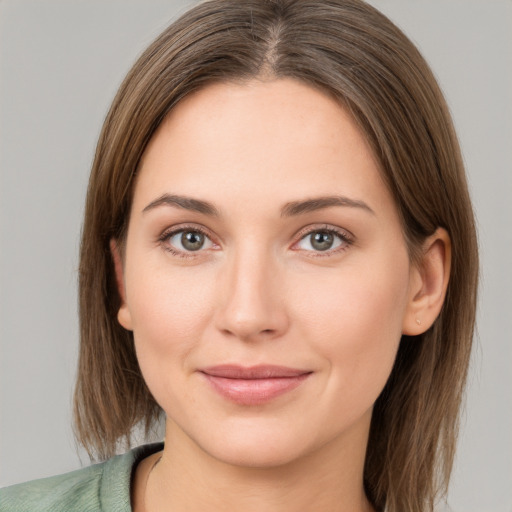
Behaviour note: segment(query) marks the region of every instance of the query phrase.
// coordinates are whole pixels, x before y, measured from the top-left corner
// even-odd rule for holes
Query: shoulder
[[[65,474],[14,485],[0,490],[0,512],[130,512],[130,485],[132,470],[140,460],[162,448],[162,444],[156,444],[136,448],[123,455],[114,457],[108,461]]]
[[[36,480],[2,489],[0,493],[0,512],[27,512],[46,511],[59,512],[79,510],[100,510],[98,500],[98,492],[105,463],[103,463],[62,475]]]

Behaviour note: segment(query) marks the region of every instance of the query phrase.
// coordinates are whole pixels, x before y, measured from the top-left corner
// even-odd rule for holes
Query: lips
[[[220,365],[201,369],[200,372],[212,388],[223,397],[240,405],[261,405],[295,389],[305,381],[312,373],[311,371],[280,366],[270,365],[263,365],[251,367],[244,367],[236,365]]]

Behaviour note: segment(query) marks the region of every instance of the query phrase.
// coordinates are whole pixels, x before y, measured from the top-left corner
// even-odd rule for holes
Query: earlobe
[[[128,330],[132,330],[132,324],[130,311],[129,311],[126,299],[126,293],[124,279],[124,274],[123,263],[118,243],[116,239],[110,239],[110,249],[113,260],[117,287],[121,303],[117,317],[121,326]]]
[[[439,227],[434,234],[427,238],[423,246],[421,258],[412,268],[410,282],[409,299],[403,323],[402,333],[412,336],[421,334],[430,328],[438,316],[444,302],[450,274],[451,258],[451,243],[450,238],[446,230]]]

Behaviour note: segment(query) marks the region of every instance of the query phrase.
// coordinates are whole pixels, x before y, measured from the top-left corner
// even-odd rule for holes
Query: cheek
[[[332,385],[345,390],[352,390],[354,399],[368,397],[368,402],[373,403],[387,381],[393,365],[401,336],[402,322],[406,307],[408,294],[408,259],[399,271],[393,270],[393,265],[377,265],[371,266],[344,268],[336,275],[332,274],[324,280],[314,280],[317,293],[300,302],[298,316],[303,318],[302,327],[305,331],[304,335],[314,343],[316,350],[330,366],[330,376]],[[306,298],[307,294],[296,291],[294,295]],[[305,283],[305,287],[311,287],[313,283]]]
[[[134,332],[146,333],[152,341],[162,343],[165,348],[169,343],[179,342],[181,338],[187,339],[206,322],[210,315],[209,305],[211,302],[206,299],[211,293],[212,280],[208,273],[194,268],[174,269],[165,263],[160,265],[145,264],[144,268],[140,267],[133,272],[127,290],[127,298],[132,318]]]
[[[191,269],[171,272],[168,268],[148,267],[143,271],[139,268],[133,279],[129,280],[130,286],[127,290],[127,297],[133,324],[135,346],[140,367],[148,386],[156,397],[167,395],[172,388],[171,383],[186,371],[190,355],[198,345],[204,334],[211,317],[211,304],[214,302],[208,299],[212,292],[209,281],[196,270],[196,275],[190,275]]]

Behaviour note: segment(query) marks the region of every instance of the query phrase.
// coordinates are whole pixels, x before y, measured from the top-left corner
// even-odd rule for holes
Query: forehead
[[[292,79],[279,79],[271,81],[253,80],[244,84],[218,83],[210,85],[186,97],[169,114],[151,140],[142,158],[134,198],[148,200],[160,189],[161,193],[181,193],[211,200],[236,197],[245,202],[270,197],[285,202],[293,196],[343,194],[363,195],[375,202],[390,199],[380,174],[377,162],[363,135],[344,107],[329,95],[313,87]]]

